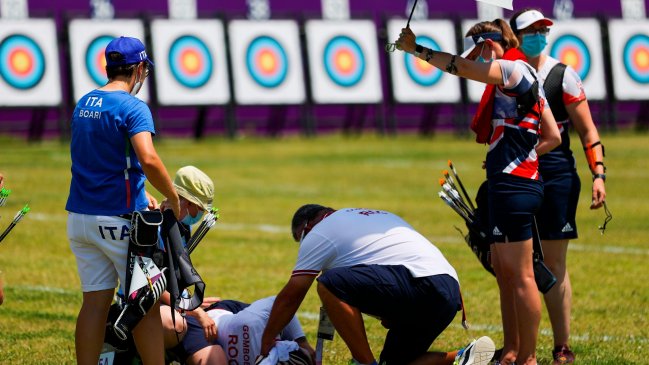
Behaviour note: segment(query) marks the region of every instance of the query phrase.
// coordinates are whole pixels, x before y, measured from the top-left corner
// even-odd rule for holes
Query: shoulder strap
[[[167,255],[167,262],[169,269],[169,274],[167,291],[171,294],[172,307],[186,310],[193,310],[200,306],[203,300],[204,295],[205,285],[199,274],[195,269],[183,244],[177,221],[170,210],[165,210],[164,217],[161,233]],[[184,298],[182,295],[183,290],[193,286],[193,292],[191,298]]]
[[[550,71],[543,85],[546,96],[552,112],[557,121],[562,121],[568,119],[568,114],[563,101],[563,80],[565,71],[567,67],[564,63],[557,63]]]
[[[533,253],[536,259],[543,261],[544,257],[542,249],[540,236],[536,219],[535,215],[533,218],[533,225],[532,229],[533,239]]]

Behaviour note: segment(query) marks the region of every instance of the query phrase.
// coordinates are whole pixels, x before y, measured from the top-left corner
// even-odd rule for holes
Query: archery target
[[[273,20],[261,21],[233,20],[228,26],[233,73],[235,100],[241,104],[297,104],[305,102],[304,78],[302,68],[298,24],[292,20]]]
[[[404,103],[427,102],[425,103],[456,102],[461,100],[460,84],[459,78],[448,74],[422,60],[404,52],[398,50],[390,54],[390,65],[393,97],[397,102]],[[439,51],[455,54],[456,50],[454,25],[452,21],[442,20],[433,20],[429,21],[415,21],[411,23],[413,29],[417,29],[417,37],[416,42],[424,47]],[[396,40],[405,23],[404,19],[393,19],[388,21],[387,28],[390,42]]]
[[[0,106],[52,106],[60,104],[62,99],[61,92],[55,25],[52,19],[33,20],[20,21],[0,21]]]
[[[156,68],[154,75],[156,81],[158,102],[162,105],[194,105],[225,104],[230,101],[230,97],[226,56],[224,28],[222,21],[218,20],[173,20],[157,19],[151,22],[152,45],[155,56]]]
[[[266,35],[262,35],[251,41],[246,52],[246,67],[251,77],[260,85],[267,88],[274,88],[278,86],[285,80],[289,68],[287,56],[283,46],[275,39]]]
[[[611,20],[609,23],[609,31],[611,58],[611,62],[613,74],[613,85],[616,98],[620,100],[645,100],[649,99],[649,24],[645,21],[621,20]]]
[[[189,88],[197,88],[202,86],[209,80],[212,70],[212,61],[211,56],[204,42],[200,39],[192,35],[185,35],[178,38],[172,43],[169,53],[169,62],[172,74],[179,83]]]
[[[408,57],[408,54],[403,54],[403,60],[407,72],[411,79],[421,86],[431,86],[438,82],[442,75],[442,71],[432,66],[428,62],[424,61],[417,57]],[[426,48],[432,49],[434,51],[441,51],[440,47],[434,39],[426,36],[416,36],[416,43]]]
[[[606,96],[606,89],[603,58],[602,40],[600,24],[597,19],[571,19],[562,21],[557,21],[549,28],[548,43],[544,51],[548,55],[573,68],[580,77],[588,100],[604,100]]]
[[[365,58],[362,50],[358,43],[348,36],[341,35],[333,38],[326,43],[324,51],[323,63],[328,76],[336,84],[343,87],[352,87],[362,80],[365,69]]]
[[[572,34],[565,34],[555,39],[549,51],[550,56],[557,59],[561,62],[572,67],[583,81],[587,78],[590,70],[591,56],[588,48],[582,39]]]
[[[383,98],[376,40],[376,32],[374,22],[367,20],[333,21],[318,20],[308,20],[305,25],[311,84],[313,99],[316,103],[379,103]]]
[[[72,74],[72,86],[74,94],[74,101],[78,100],[84,95],[92,90],[103,86],[108,81],[105,70],[105,58],[104,53],[106,45],[114,38],[121,36],[135,37],[144,42],[144,27],[141,20],[110,20],[72,19],[68,26],[70,50],[70,59]],[[137,96],[145,102],[150,98],[146,81]],[[150,56],[149,46],[145,45]],[[155,57],[150,57],[156,62]]]
[[[114,37],[105,35],[100,35],[89,43],[85,53],[85,70],[87,71],[88,75],[94,82],[98,86],[106,84],[108,80],[105,68],[106,67],[105,52],[104,53],[106,47]]]
[[[636,34],[627,41],[624,47],[623,58],[626,71],[633,80],[641,84],[647,84],[649,81],[649,37],[645,34]]]
[[[0,59],[4,61],[0,65],[0,76],[11,86],[17,89],[29,89],[37,85],[41,80],[45,72],[45,61],[43,53],[40,47],[34,40],[27,36],[19,34],[13,34],[0,41]]]

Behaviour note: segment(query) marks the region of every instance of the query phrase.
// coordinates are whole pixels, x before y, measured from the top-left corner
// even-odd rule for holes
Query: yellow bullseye
[[[579,56],[576,51],[570,50],[564,53],[561,61],[565,64],[570,66],[576,69],[578,69],[579,63]]]
[[[271,73],[276,69],[277,65],[276,59],[270,51],[262,51],[259,56],[259,62],[261,70],[266,73]]]
[[[645,70],[649,70],[649,50],[645,49],[639,49],[634,56],[634,60],[639,69]]]
[[[10,55],[9,61],[13,70],[19,74],[26,74],[30,72],[33,67],[33,63],[31,58],[27,52],[23,50],[17,50]]]
[[[191,51],[185,52],[182,56],[182,64],[187,73],[193,74],[197,73],[200,69],[201,64],[200,59],[196,53]]]

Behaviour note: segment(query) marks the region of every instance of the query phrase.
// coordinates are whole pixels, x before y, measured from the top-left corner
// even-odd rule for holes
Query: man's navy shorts
[[[401,265],[390,266],[386,265],[356,265],[358,266],[329,269],[318,278],[319,283],[323,285],[338,298],[344,302],[359,309],[363,313],[382,319],[382,324],[389,329],[381,355],[381,364],[406,364],[425,353],[433,342],[450,323],[461,308],[459,285],[455,279],[448,275],[438,275],[414,278],[406,267]]]
[[[538,211],[542,203],[543,197],[543,184],[539,181],[506,174],[499,174],[488,178],[489,222],[490,232],[494,242],[513,242],[529,240],[532,236],[532,228],[534,216]]]
[[[576,171],[572,171],[550,174],[543,174],[544,188],[544,199],[537,217],[537,221],[539,228],[540,236],[542,240],[553,240],[574,239],[578,237],[576,221],[576,214],[581,186],[580,179]]]

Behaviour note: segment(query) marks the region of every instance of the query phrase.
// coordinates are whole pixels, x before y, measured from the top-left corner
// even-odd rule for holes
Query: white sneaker
[[[495,345],[492,339],[487,336],[483,336],[473,341],[464,348],[459,351],[455,358],[454,365],[487,365],[493,357],[495,350]]]

